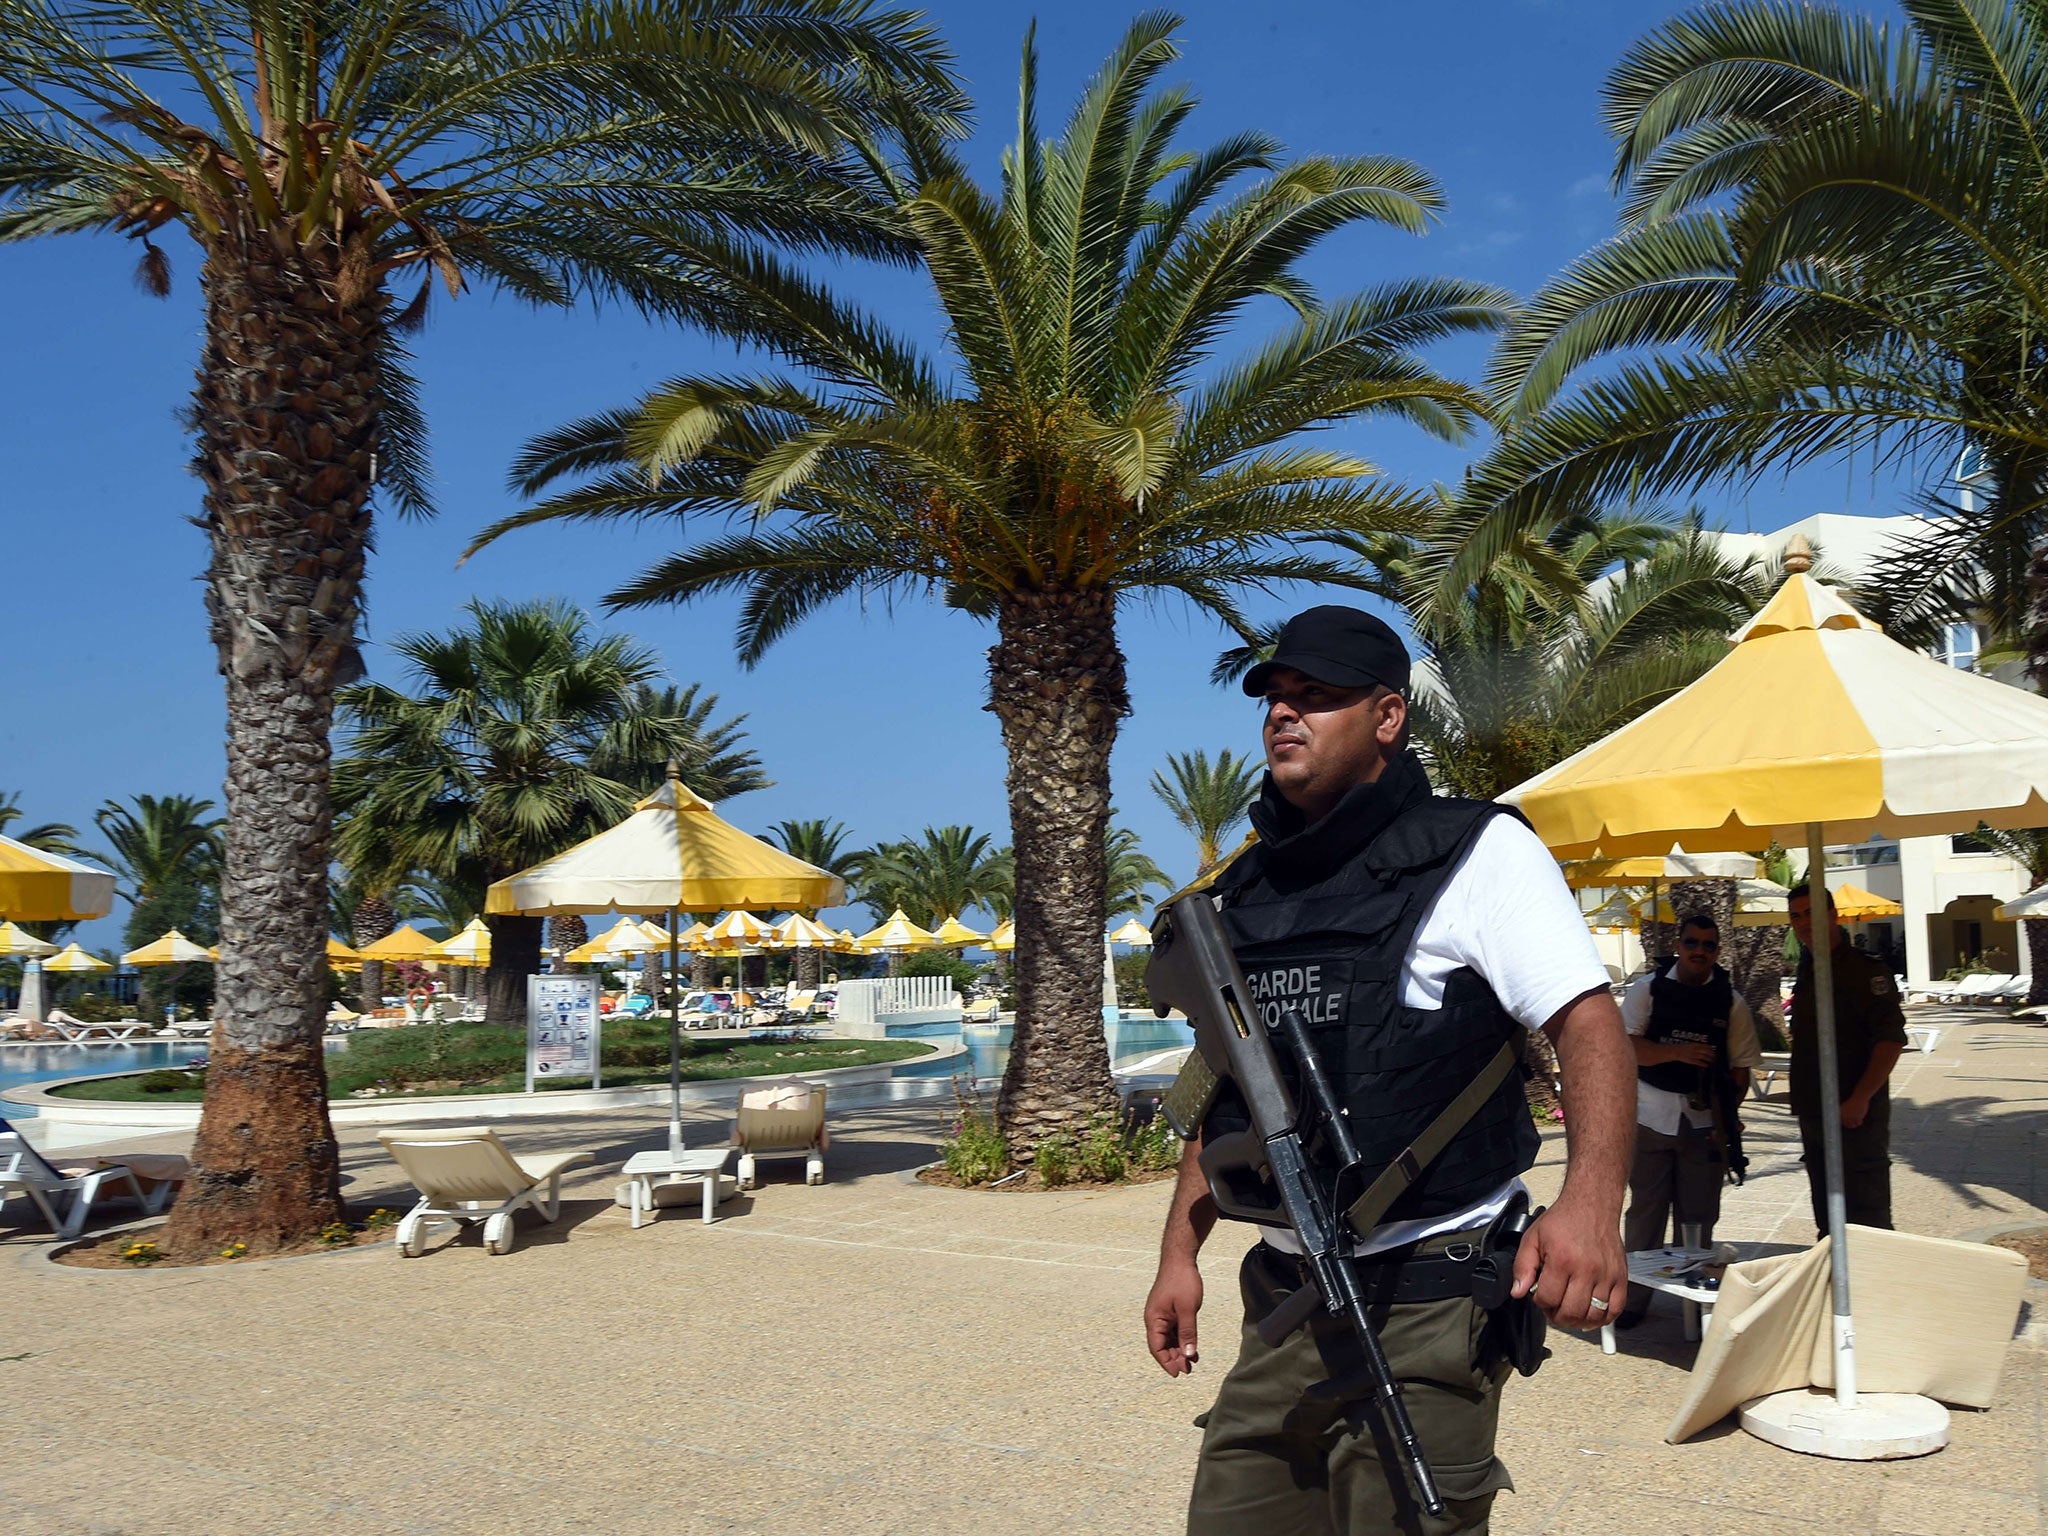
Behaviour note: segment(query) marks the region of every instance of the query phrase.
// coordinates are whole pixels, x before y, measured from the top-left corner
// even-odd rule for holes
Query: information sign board
[[[588,1074],[593,1088],[600,1086],[601,1021],[598,1005],[598,978],[591,976],[530,975],[528,989],[527,1092],[533,1092],[537,1081],[579,1078]]]

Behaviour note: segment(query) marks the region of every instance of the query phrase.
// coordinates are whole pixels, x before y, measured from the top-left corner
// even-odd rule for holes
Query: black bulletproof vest
[[[1263,843],[1248,850],[1217,881],[1224,922],[1256,1005],[1272,1021],[1286,1002],[1297,1006],[1348,1114],[1368,1184],[1472,1081],[1517,1028],[1486,981],[1468,967],[1451,974],[1439,1009],[1410,1008],[1400,1001],[1404,963],[1426,910],[1498,805],[1428,795],[1425,790],[1351,856],[1341,847],[1342,829],[1318,824],[1302,836],[1340,841],[1307,869],[1284,869]],[[1533,1163],[1539,1143],[1518,1072],[1513,1072],[1381,1220],[1398,1221],[1456,1213],[1478,1203]],[[1246,1113],[1227,1091],[1211,1115],[1220,1129],[1242,1126]]]
[[[1651,985],[1650,1015],[1643,1038],[1654,1043],[1708,1043],[1715,1047],[1716,1065],[1724,1067],[1728,1059],[1727,1041],[1733,998],[1732,982],[1726,970],[1715,965],[1708,982],[1696,987],[1678,981],[1672,974],[1676,959],[1667,962],[1654,973]],[[1708,1077],[1701,1068],[1681,1062],[1668,1062],[1638,1067],[1639,1080],[1670,1092],[1693,1094],[1702,1091]]]

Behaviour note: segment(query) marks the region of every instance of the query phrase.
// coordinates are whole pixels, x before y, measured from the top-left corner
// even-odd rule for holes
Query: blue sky
[[[9,572],[0,635],[9,687],[0,717],[0,788],[20,791],[28,821],[64,820],[88,830],[101,802],[142,792],[221,795],[223,704],[201,609],[202,534],[187,521],[199,505],[178,423],[199,349],[195,250],[174,244],[175,294],[155,301],[133,286],[134,246],[117,238],[77,238],[0,248],[1,535]],[[1398,154],[1418,160],[1446,185],[1450,209],[1427,238],[1363,230],[1329,243],[1310,272],[1330,292],[1407,274],[1452,273],[1529,292],[1610,228],[1609,153],[1597,119],[1598,84],[1630,40],[1680,7],[1613,0],[1473,0],[1442,6],[1274,1],[1187,6],[1180,69],[1204,100],[1188,134],[1197,143],[1256,126],[1301,152]],[[603,620],[657,648],[677,681],[702,683],[740,712],[776,786],[729,802],[726,814],[752,831],[784,817],[837,817],[863,842],[957,821],[1007,836],[999,732],[983,708],[988,629],[914,600],[891,609],[843,606],[809,622],[748,673],[733,661],[733,605],[717,602]],[[669,547],[660,532],[535,530],[510,537],[457,570],[456,555],[476,529],[517,505],[503,485],[509,458],[530,434],[630,399],[667,376],[729,360],[729,348],[625,315],[539,313],[484,292],[439,305],[418,344],[441,512],[434,522],[381,521],[367,589],[372,673],[403,686],[382,644],[405,631],[448,628],[467,599],[561,596],[586,606]],[[1194,851],[1146,786],[1172,750],[1257,747],[1251,704],[1204,681],[1221,638],[1209,622],[1177,607],[1130,606],[1120,622],[1135,703],[1112,762],[1120,814],[1169,873],[1187,871]],[[1043,119],[1050,130],[1130,19],[1124,8],[1059,0],[1028,8],[949,2],[931,5],[979,105],[975,160],[991,176],[1014,119],[1017,57],[1026,21],[1038,16]],[[1897,511],[1866,478],[1836,468],[1702,503],[1728,527],[1767,529],[1815,511]],[[1388,426],[1351,434],[1351,445],[1411,481],[1454,478],[1472,453]],[[874,301],[899,327],[930,335],[933,309],[914,282],[875,278]],[[118,942],[119,909],[82,935],[91,946]],[[1444,366],[1476,373],[1480,349],[1446,351]],[[1275,616],[1313,598],[1252,604]]]

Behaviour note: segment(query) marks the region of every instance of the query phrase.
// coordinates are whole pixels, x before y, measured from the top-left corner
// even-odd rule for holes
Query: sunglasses
[[[1690,950],[1699,950],[1711,953],[1718,952],[1721,946],[1717,939],[1687,938],[1681,939],[1681,947]]]

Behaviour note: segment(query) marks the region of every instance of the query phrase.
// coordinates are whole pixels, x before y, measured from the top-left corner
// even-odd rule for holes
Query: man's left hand
[[[1853,1093],[1849,1098],[1845,1099],[1840,1106],[1840,1117],[1842,1125],[1848,1129],[1857,1129],[1863,1124],[1869,1113],[1871,1101],[1869,1097]]]
[[[1568,1193],[1532,1224],[1522,1238],[1515,1265],[1514,1296],[1531,1294],[1539,1307],[1557,1325],[1575,1329],[1598,1328],[1612,1321],[1623,1309],[1627,1291],[1626,1261],[1613,1212],[1601,1212],[1594,1202],[1572,1201]],[[1595,1298],[1606,1301],[1606,1310],[1591,1306]]]

